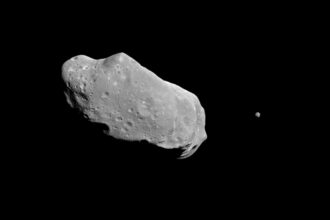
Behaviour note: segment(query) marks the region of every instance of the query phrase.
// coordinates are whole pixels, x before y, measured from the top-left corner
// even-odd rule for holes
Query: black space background
[[[14,33],[13,58],[18,59],[15,67],[21,70],[20,82],[29,88],[20,92],[20,104],[25,108],[24,113],[29,122],[19,128],[21,134],[12,139],[20,143],[11,146],[10,162],[7,166],[16,170],[11,174],[29,187],[45,192],[44,197],[60,195],[80,198],[97,194],[126,194],[153,195],[166,198],[173,194],[180,198],[210,195],[221,200],[221,204],[259,207],[272,209],[269,204],[296,190],[290,181],[295,174],[295,164],[291,163],[293,149],[285,138],[290,135],[290,122],[283,124],[287,104],[295,101],[286,93],[296,75],[294,68],[299,39],[295,33],[298,26],[296,17],[289,18],[285,12],[272,12],[268,9],[252,11],[236,6],[229,10],[196,5],[192,8],[185,6],[165,9],[159,6],[137,10],[107,8],[98,12],[102,6],[92,7],[85,5],[82,9],[61,7],[53,11],[50,4],[43,9],[27,12],[17,17],[14,25],[10,25],[10,33]],[[119,52],[124,52],[164,79],[180,86],[197,95],[206,112],[206,130],[208,137],[192,157],[182,160],[175,160],[172,154],[153,147],[144,142],[130,143],[113,139],[102,134],[102,126],[86,122],[68,106],[64,98],[61,78],[61,65],[71,57],[82,54],[95,59],[104,58]],[[255,117],[256,112],[262,113],[260,118]]]

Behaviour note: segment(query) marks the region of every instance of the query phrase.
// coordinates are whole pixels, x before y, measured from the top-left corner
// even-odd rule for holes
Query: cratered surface
[[[205,112],[196,95],[176,85],[162,79],[152,72],[141,65],[131,57],[124,53],[118,53],[107,58],[98,60],[93,59],[84,55],[76,56],[65,62],[62,67],[62,77],[66,85],[66,89],[65,94],[69,105],[83,113],[86,119],[92,122],[105,124],[107,128],[104,133],[116,138],[129,141],[138,141],[145,140],[152,144],[167,149],[174,149],[179,148],[183,149],[181,158],[187,157],[193,154],[207,137],[205,130]]]

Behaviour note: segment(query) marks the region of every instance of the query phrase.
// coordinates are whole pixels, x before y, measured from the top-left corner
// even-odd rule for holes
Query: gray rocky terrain
[[[98,60],[93,59],[84,55],[80,55],[72,58],[64,63],[62,67],[62,77],[66,85],[66,89],[65,94],[69,105],[83,113],[86,119],[95,123],[102,123],[108,128],[104,132],[108,135],[118,139],[130,141],[139,141],[143,140],[160,147],[167,149],[181,148],[183,153],[179,158],[185,158],[193,154],[207,137],[205,130],[205,112],[196,95],[176,85],[162,79],[152,72],[141,65],[132,58],[124,53],[118,53],[107,58]]]

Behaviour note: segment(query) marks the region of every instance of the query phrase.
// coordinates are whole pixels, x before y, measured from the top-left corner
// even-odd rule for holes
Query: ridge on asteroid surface
[[[118,139],[130,141],[138,141],[145,140],[154,145],[167,149],[182,149],[182,153],[179,158],[185,158],[193,154],[207,137],[205,130],[205,113],[196,95],[174,84],[168,82],[160,78],[152,72],[142,66],[136,61],[124,53],[118,53],[107,58],[98,60],[93,59],[84,55],[76,56],[65,62],[62,67],[62,77],[66,85],[66,89],[65,94],[69,105],[83,113],[86,119],[92,122],[105,124],[108,129],[104,133]]]

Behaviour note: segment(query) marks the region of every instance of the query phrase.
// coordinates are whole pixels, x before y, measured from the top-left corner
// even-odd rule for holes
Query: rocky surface
[[[174,84],[168,82],[160,78],[152,72],[142,66],[132,58],[124,53],[119,53],[104,59],[96,60],[83,55],[76,56],[64,63],[62,69],[62,76],[66,86],[65,94],[67,98],[67,102],[72,108],[76,108],[83,113],[86,119],[92,122],[106,124],[108,129],[104,133],[116,138],[129,141],[138,141],[145,140],[160,147],[168,149],[180,148],[183,149],[181,158],[187,157],[193,154],[207,137],[205,130],[205,115],[204,110],[196,96],[190,92]]]

